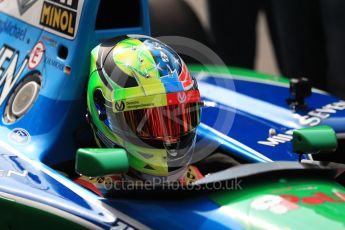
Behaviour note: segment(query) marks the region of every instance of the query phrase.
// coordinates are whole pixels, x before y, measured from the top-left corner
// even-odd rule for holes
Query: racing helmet
[[[91,67],[87,93],[87,102],[90,125],[93,129],[97,143],[100,147],[124,147],[127,152],[131,172],[141,179],[150,180],[160,176],[165,181],[171,181],[176,180],[183,175],[189,164],[194,150],[196,139],[196,129],[200,121],[200,95],[196,81],[190,74],[185,64],[178,54],[168,46],[153,38],[141,35],[126,35],[104,42],[93,49],[91,57]]]

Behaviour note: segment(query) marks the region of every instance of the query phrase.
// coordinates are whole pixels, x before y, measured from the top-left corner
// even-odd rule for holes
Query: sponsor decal
[[[76,8],[72,8],[78,5],[77,0],[69,0],[65,1],[61,0],[62,1],[52,1],[55,3],[51,3],[47,1],[44,2],[42,8],[40,19],[40,24],[54,30],[70,36],[74,36],[76,27],[76,21],[77,13]]]
[[[31,70],[35,69],[40,63],[43,57],[43,56],[45,49],[45,48],[42,42],[41,41],[37,43],[32,50],[32,51],[29,58],[28,64],[28,68]]]
[[[319,125],[324,119],[329,118],[332,114],[336,114],[339,111],[345,110],[345,101],[339,101],[337,102],[331,103],[326,105],[321,108],[316,109],[309,112],[308,111],[308,115],[302,116],[304,117],[299,118],[299,123],[304,126],[310,126],[310,127]],[[271,135],[265,140],[256,142],[259,144],[264,145],[271,147],[274,147],[280,144],[287,143],[285,142],[289,142],[293,139],[292,137],[294,129],[292,129],[287,131],[283,134]]]
[[[184,176],[180,178],[180,183],[183,185],[188,185],[195,182],[196,181],[201,179],[205,177],[200,173],[200,171],[194,166],[189,166],[187,171],[185,175]]]
[[[314,192],[312,196],[299,197],[295,195],[288,194],[276,195],[266,195],[256,198],[251,204],[251,208],[258,210],[267,210],[273,213],[278,214],[284,214],[295,209],[299,208],[299,204],[308,205],[320,205],[326,203],[345,203],[345,193],[333,192],[332,196],[326,194],[322,192]]]
[[[45,35],[43,35],[42,37],[42,41],[43,40],[46,42],[44,43],[52,47],[57,47],[57,43],[58,45],[57,41],[52,38],[49,37]]]
[[[173,105],[177,105],[183,103],[195,103],[200,102],[200,94],[198,90],[188,90],[190,91],[164,94],[150,95],[144,97],[132,98],[120,101],[113,101],[112,104],[114,112],[124,111],[156,107]]]
[[[115,226],[111,227],[110,230],[135,230],[138,229],[125,222],[119,219],[117,219],[115,223]]]
[[[17,23],[13,21],[8,19],[6,20],[1,20],[0,18],[0,34],[5,34],[9,36],[19,40],[22,41],[25,39],[27,31],[27,29],[25,28],[20,27]]]
[[[59,70],[63,71],[65,66],[64,63],[63,63],[58,60],[54,58],[52,58],[48,56],[46,56],[45,60],[45,64],[47,64]]]
[[[307,126],[314,126],[319,125],[322,121],[323,120],[329,117],[333,114],[335,114],[338,112],[336,111],[341,111],[345,109],[345,101],[340,101],[329,104],[328,104],[322,107],[309,112],[308,115],[304,116],[299,119],[299,123],[302,125]]]
[[[185,103],[186,101],[186,93],[184,92],[180,92],[177,94],[177,98],[179,102],[180,103]]]
[[[266,139],[268,140],[262,141],[258,141],[258,144],[265,145],[271,147],[275,147],[277,145],[291,141],[294,138],[292,137],[294,129],[286,131],[284,134],[271,135],[271,136]]]
[[[322,192],[316,192],[311,196],[303,197],[299,198],[299,197],[295,195],[285,194],[279,196],[290,202],[295,203],[299,203],[307,205],[318,205],[329,202],[330,203],[345,203],[344,194],[343,193],[335,192],[333,193],[336,198],[328,195]]]
[[[125,103],[122,101],[116,101],[115,103],[115,107],[117,111],[123,111],[125,108]]]
[[[16,71],[18,63],[19,55],[19,51],[6,45],[1,48],[0,49],[0,87],[3,87],[0,91],[0,106],[1,106],[11,91],[21,75],[28,62],[27,56],[19,67],[17,71]]]
[[[173,105],[185,103],[193,103],[200,102],[200,92],[197,90],[190,90],[188,91],[181,92],[175,93],[171,93],[167,94],[167,101],[168,105]]]
[[[31,6],[37,2],[37,0],[17,0],[17,3],[20,15],[23,15]]]
[[[290,211],[297,209],[299,206],[292,202],[290,202],[277,195],[266,195],[255,199],[251,204],[251,208],[258,210],[267,210],[275,214],[284,214]]]
[[[12,20],[20,25],[24,25],[13,18],[17,19],[30,25],[30,27],[26,26],[24,28],[28,28],[28,34],[32,26],[54,34],[67,39],[74,39],[79,26],[80,18],[85,0],[6,0],[2,5],[0,1],[0,11],[5,13],[9,16],[2,19],[3,21]],[[16,35],[18,38],[20,32],[18,29]],[[14,34],[14,29],[12,29],[11,34]],[[9,26],[5,27],[9,29]],[[22,39],[25,36],[21,36]]]
[[[17,144],[25,145],[26,144],[30,143],[31,139],[29,132],[24,129],[20,128],[15,128],[9,133],[8,138],[8,139]]]
[[[113,101],[112,103],[114,112],[119,112],[132,110],[148,108],[161,106],[165,106],[166,104],[166,95],[148,95],[150,96],[136,98],[119,101]]]
[[[28,176],[28,172],[29,171],[25,170],[22,172],[11,170],[0,170],[0,178],[3,177],[10,177],[15,176],[24,177]]]

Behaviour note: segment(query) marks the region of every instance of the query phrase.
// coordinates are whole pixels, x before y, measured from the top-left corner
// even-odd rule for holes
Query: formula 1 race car
[[[335,134],[341,149],[345,131],[345,102],[319,90],[311,89],[306,79],[298,79],[290,82],[286,79],[233,68],[227,68],[215,66],[189,66],[190,71],[196,76],[206,107],[202,112],[202,122],[197,131],[200,144],[195,162],[204,157],[203,153],[221,152],[235,158],[241,165],[223,170],[216,170],[206,177],[187,187],[157,187],[114,188],[114,184],[108,183],[107,177],[100,177],[98,183],[113,192],[106,194],[97,194],[91,187],[86,188],[73,180],[79,176],[73,174],[74,166],[83,170],[82,151],[76,151],[83,146],[79,140],[80,128],[84,122],[85,104],[83,95],[86,87],[91,49],[102,41],[119,35],[132,33],[150,34],[146,0],[138,0],[117,2],[102,0],[97,1],[85,0],[1,0],[0,5],[0,111],[2,117],[0,124],[0,229],[22,229],[30,227],[36,229],[126,229],[171,228],[277,229],[284,228],[345,228],[344,217],[345,188],[334,180],[339,171],[314,163],[298,163],[300,159],[314,160],[313,156],[321,160],[342,162],[341,152],[334,154],[310,155],[321,151],[336,148]],[[99,167],[98,172],[102,174],[104,163],[91,150],[89,163]],[[106,162],[107,170],[117,171],[127,165]],[[318,125],[328,125],[334,129],[335,133],[328,128]],[[317,130],[299,128],[315,126]],[[112,11],[121,6],[116,15]],[[109,149],[115,153],[123,150]],[[301,153],[309,153],[301,157]]]

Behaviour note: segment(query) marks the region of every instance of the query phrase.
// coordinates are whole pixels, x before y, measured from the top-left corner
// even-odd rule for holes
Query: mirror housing
[[[123,173],[127,172],[129,168],[129,164],[127,154],[125,150],[120,148],[96,148],[94,149],[82,148],[77,150],[76,159],[75,169],[77,173],[86,176],[91,177],[95,177],[119,173]]]
[[[304,154],[306,153],[311,154],[315,154],[321,152],[329,152],[334,151],[337,147],[337,139],[335,131],[331,127],[327,126],[316,126],[314,127],[310,127],[298,129],[293,132],[293,141],[292,139],[293,147],[293,151],[299,154]]]

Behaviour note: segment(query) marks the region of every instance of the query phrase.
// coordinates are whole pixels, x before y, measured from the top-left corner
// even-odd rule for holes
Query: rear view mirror
[[[77,173],[85,176],[94,177],[107,175],[112,174],[120,173],[124,173],[128,171],[129,166],[127,154],[125,150],[120,148],[98,148],[96,149],[78,149],[76,156],[76,162],[75,169]]]
[[[336,150],[337,146],[337,139],[335,131],[331,127],[327,126],[317,126],[313,127],[303,128],[293,131],[293,151],[300,154],[308,153],[309,154],[313,154],[321,152],[328,152]]]

